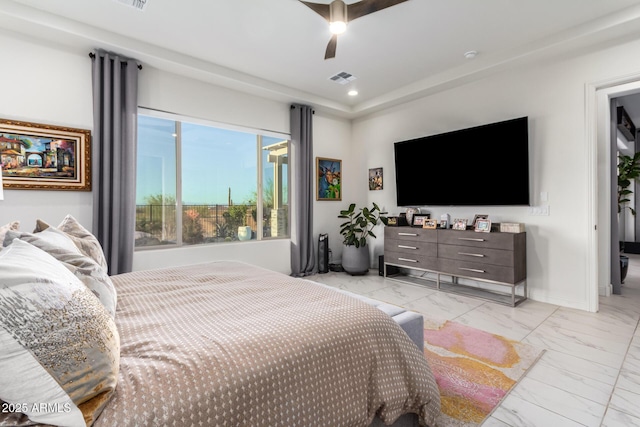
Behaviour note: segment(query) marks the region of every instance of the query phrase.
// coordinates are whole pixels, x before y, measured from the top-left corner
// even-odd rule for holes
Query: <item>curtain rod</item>
[[[89,57],[93,59],[95,58],[95,55],[92,51],[90,54],[89,52]],[[141,64],[137,64],[137,68],[140,70],[142,70],[142,68],[143,68]]]

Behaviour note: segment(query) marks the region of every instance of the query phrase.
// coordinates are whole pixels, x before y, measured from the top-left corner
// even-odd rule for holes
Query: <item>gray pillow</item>
[[[87,286],[98,298],[112,317],[115,317],[117,298],[116,290],[110,278],[104,269],[92,259],[81,252],[67,234],[51,226],[36,234],[17,231],[8,231],[5,237],[4,246],[8,246],[15,238],[28,242],[51,255],[59,261]]]
[[[95,236],[85,228],[71,215],[67,215],[57,228],[68,236],[83,254],[91,258],[103,268],[108,273],[108,267],[105,255],[99,242]],[[34,233],[41,232],[52,226],[41,220],[37,220]]]

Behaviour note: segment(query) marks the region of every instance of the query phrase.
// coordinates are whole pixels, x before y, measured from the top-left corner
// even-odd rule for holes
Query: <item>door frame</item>
[[[609,243],[611,238],[610,225],[612,220],[610,213],[610,177],[612,162],[609,148],[610,140],[610,99],[640,92],[640,72],[622,76],[614,77],[604,80],[589,83],[585,84],[585,114],[587,151],[588,189],[588,204],[587,221],[588,233],[587,288],[588,294],[587,298],[589,311],[597,312],[599,307],[599,295],[607,296],[611,295],[611,252]]]

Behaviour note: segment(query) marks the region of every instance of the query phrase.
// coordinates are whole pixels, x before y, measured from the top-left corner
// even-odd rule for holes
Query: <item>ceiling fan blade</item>
[[[336,53],[337,41],[338,35],[336,34],[334,35],[333,35],[328,44],[327,47],[324,60],[334,58]]]
[[[407,1],[408,0],[361,0],[363,1],[347,5],[347,10],[348,22],[358,18],[372,13]]]
[[[330,6],[327,4],[322,4],[309,2],[301,0],[299,0],[300,2],[304,4],[308,7],[313,10],[321,16],[326,20],[329,21],[330,19]]]

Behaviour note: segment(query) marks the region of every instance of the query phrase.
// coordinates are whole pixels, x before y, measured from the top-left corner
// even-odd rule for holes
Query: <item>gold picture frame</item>
[[[91,134],[89,130],[57,126],[45,124],[0,119],[0,168],[5,189],[69,190],[84,191],[91,191]]]
[[[423,222],[423,228],[426,229],[436,229],[438,225],[438,221],[435,219],[425,219]]]

